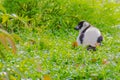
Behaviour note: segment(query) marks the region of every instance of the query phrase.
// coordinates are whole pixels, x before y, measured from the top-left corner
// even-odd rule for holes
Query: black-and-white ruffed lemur
[[[96,46],[101,44],[101,43],[103,40],[103,38],[101,34],[100,30],[95,27],[91,25],[86,21],[83,21],[79,22],[77,26],[76,25],[75,30],[79,30],[79,34],[77,38],[77,41],[76,41],[78,45],[80,45],[87,46],[87,50],[91,50],[96,51]]]

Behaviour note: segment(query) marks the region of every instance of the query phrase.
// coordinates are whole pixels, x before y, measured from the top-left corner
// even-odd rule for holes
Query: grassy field
[[[86,0],[69,0],[71,1],[63,0],[65,1],[59,0],[47,0],[43,1],[35,0],[36,1],[29,0],[23,1],[25,0],[18,1],[20,0],[13,0],[10,5],[8,4],[9,0],[3,0],[2,4],[6,11],[6,13],[10,15],[14,13],[19,16],[19,20],[15,20],[18,18],[13,18],[12,22],[9,18],[8,21],[4,15],[4,18],[2,14],[1,19],[2,28],[9,32],[15,40],[16,45],[17,49],[17,53],[15,55],[10,51],[5,49],[2,44],[0,45],[1,51],[0,49],[1,54],[0,59],[0,79],[3,80],[119,80],[120,78],[120,24],[119,26],[120,20],[119,21],[120,16],[119,3],[106,1],[102,2],[102,0],[98,1]],[[78,31],[75,31],[74,28],[80,20],[85,20],[89,22],[94,26],[100,29],[104,38],[102,45],[103,46],[97,47],[97,51],[93,52],[94,51],[87,51],[85,47],[80,46],[73,48],[73,42],[75,42],[78,35]],[[17,1],[21,6],[14,7],[17,5]],[[1,12],[4,9],[0,7]],[[12,5],[12,8],[9,7]],[[25,22],[26,26],[23,22]],[[7,21],[7,26],[6,24]]]

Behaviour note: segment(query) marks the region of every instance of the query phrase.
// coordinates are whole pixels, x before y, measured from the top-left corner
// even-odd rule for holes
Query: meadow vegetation
[[[0,60],[0,80],[119,80],[120,78],[120,3],[114,0],[76,0],[19,0],[1,0],[0,3]],[[100,29],[104,38],[102,45],[103,46],[97,47],[97,51],[93,52],[94,51],[87,51],[85,47],[80,46],[75,48],[72,43],[75,42],[78,35],[78,32],[73,29],[81,20],[85,20]]]

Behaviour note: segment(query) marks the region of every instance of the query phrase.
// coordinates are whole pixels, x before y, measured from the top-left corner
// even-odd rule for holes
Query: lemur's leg
[[[87,50],[91,50],[96,51],[96,47],[94,47],[90,45],[87,47]]]

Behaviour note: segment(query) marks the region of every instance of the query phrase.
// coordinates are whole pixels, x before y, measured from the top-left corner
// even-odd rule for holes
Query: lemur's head
[[[90,24],[89,23],[85,21],[80,21],[82,22],[79,22],[77,26],[73,29],[78,30],[79,30],[84,27],[85,28],[89,26]]]

